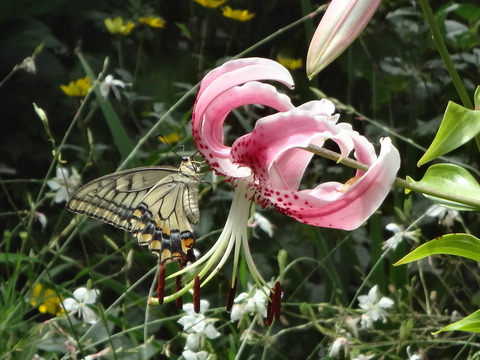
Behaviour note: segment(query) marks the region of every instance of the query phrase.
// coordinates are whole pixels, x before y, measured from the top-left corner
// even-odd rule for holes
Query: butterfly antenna
[[[162,135],[157,135],[157,138],[162,142],[167,145],[170,150],[178,157],[181,159],[183,159],[183,157],[175,151],[173,147],[169,144],[168,140]],[[183,144],[182,147],[183,148],[184,148]]]

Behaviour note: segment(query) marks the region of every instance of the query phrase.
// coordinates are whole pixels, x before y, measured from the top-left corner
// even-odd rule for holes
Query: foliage
[[[309,83],[301,65],[320,17],[320,1],[274,1],[197,0],[167,1],[138,0],[120,1],[26,0],[0,4],[0,95],[2,99],[0,190],[0,359],[59,359],[76,358],[135,359],[175,359],[193,357],[184,348],[188,343],[216,359],[361,359],[474,359],[480,356],[480,342],[470,332],[478,332],[479,316],[478,235],[480,231],[478,181],[480,31],[480,9],[474,1],[451,2],[432,8],[438,32],[433,43],[427,10],[403,0],[383,2],[358,40]],[[399,185],[412,191],[408,194],[395,187],[380,209],[362,227],[350,232],[304,225],[270,209],[252,208],[252,226],[248,232],[253,261],[266,278],[283,282],[282,316],[269,327],[265,326],[263,297],[254,289],[245,259],[238,264],[239,279],[234,320],[225,309],[231,267],[226,266],[201,291],[201,298],[211,304],[196,315],[176,309],[174,302],[150,307],[146,300],[154,291],[157,259],[126,233],[100,222],[74,216],[65,210],[65,197],[80,184],[120,169],[157,164],[180,165],[177,153],[191,155],[195,150],[189,124],[199,82],[207,71],[234,57],[256,56],[296,63],[291,72],[297,87],[288,93],[297,105],[319,97],[321,92],[334,102],[342,120],[372,141],[384,136],[391,137],[403,158],[399,178],[423,179]],[[224,227],[233,195],[232,187],[211,171],[204,175],[200,195],[201,221],[195,229],[198,239],[196,248],[205,255]],[[307,189],[326,179],[344,182],[353,175],[352,169],[316,156],[301,183]],[[230,114],[224,135],[227,144],[253,128],[255,119],[268,115],[268,109],[247,107]],[[446,193],[453,208],[434,211],[430,205]],[[399,226],[395,247],[383,246],[392,234],[385,227],[392,222]],[[185,327],[185,316],[198,316],[203,333]],[[175,281],[166,280],[166,294],[175,292]],[[75,301],[75,313],[58,305]],[[392,265],[405,256],[401,263],[427,258],[401,267]],[[172,140],[168,146],[158,140],[158,134]],[[178,269],[173,262],[166,267],[169,275]],[[448,54],[436,49],[440,38]],[[440,161],[427,169],[415,165]],[[192,302],[192,294],[185,294],[183,303]],[[254,223],[254,212],[264,218]],[[415,229],[417,236],[405,236]]]

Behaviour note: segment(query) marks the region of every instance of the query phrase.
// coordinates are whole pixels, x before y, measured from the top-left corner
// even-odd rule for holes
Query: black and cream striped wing
[[[180,168],[168,167],[144,167],[127,170],[108,175],[92,181],[79,189],[73,194],[67,206],[70,211],[86,215],[130,232],[137,237],[140,245],[148,245],[151,251],[159,255],[161,263],[177,259],[183,266],[187,261],[194,260],[193,251],[195,241],[191,224],[197,223],[199,219],[198,200],[198,177],[195,168],[189,158],[185,158]]]

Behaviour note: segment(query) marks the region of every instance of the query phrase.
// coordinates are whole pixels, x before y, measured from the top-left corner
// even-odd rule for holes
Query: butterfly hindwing
[[[90,182],[75,192],[66,207],[71,211],[89,216],[130,232],[137,238],[140,245],[148,245],[150,250],[158,255],[161,263],[176,260],[183,266],[189,261],[194,260],[193,251],[195,240],[191,225],[199,222],[198,197],[198,174],[196,168],[189,158],[184,158],[180,168],[166,167],[144,167],[127,170],[108,175]]]

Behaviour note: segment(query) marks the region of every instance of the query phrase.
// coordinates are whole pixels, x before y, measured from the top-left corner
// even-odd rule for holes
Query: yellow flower
[[[119,16],[112,19],[113,18],[107,18],[103,21],[108,31],[112,34],[121,34],[126,35],[130,34],[130,33],[135,26],[135,24],[131,21],[126,22],[128,23],[124,23],[124,21],[122,17]]]
[[[293,70],[300,68],[303,66],[303,62],[301,58],[294,59],[294,58],[285,57],[279,54],[278,56],[277,54],[277,61],[282,65],[288,69]]]
[[[55,291],[51,289],[43,289],[41,284],[37,283],[34,287],[32,297],[30,300],[30,305],[37,307],[38,305],[38,310],[42,313],[49,313],[57,316],[63,313],[65,311],[61,306],[61,299],[57,296]]]
[[[224,4],[227,0],[193,0],[198,3],[204,7],[212,8],[216,8]]]
[[[82,97],[86,96],[88,92],[92,85],[90,79],[87,75],[85,78],[81,78],[76,80],[77,81],[72,81],[67,85],[61,85],[60,87],[65,94],[71,97]]]
[[[178,133],[172,133],[166,136],[159,136],[158,139],[160,142],[168,144],[175,143],[179,141],[180,141],[180,137]]]
[[[159,17],[154,17],[150,16],[148,17],[143,17],[139,18],[139,21],[152,27],[159,28],[164,28],[166,23],[166,21]]]
[[[226,6],[222,8],[223,14],[223,16],[236,20],[241,21],[247,21],[253,18],[256,15],[253,13],[251,13],[247,10],[242,10],[236,9],[238,10],[233,10],[230,6]]]

